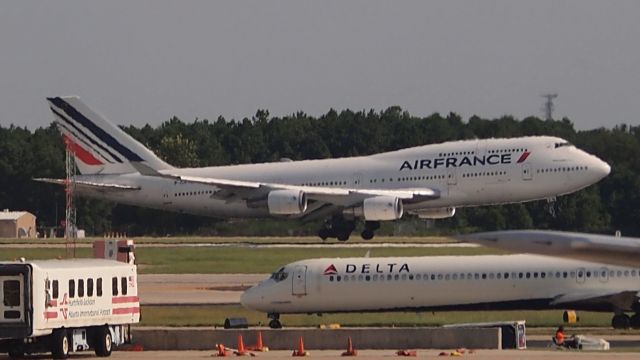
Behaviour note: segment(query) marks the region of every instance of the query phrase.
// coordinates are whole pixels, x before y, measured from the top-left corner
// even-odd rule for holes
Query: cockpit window
[[[288,272],[287,274],[284,270],[284,267],[282,267],[276,272],[272,273],[271,278],[278,282],[285,280],[288,276]]]
[[[555,148],[565,147],[568,146],[572,146],[572,144],[568,142],[562,142],[558,143],[555,143]]]

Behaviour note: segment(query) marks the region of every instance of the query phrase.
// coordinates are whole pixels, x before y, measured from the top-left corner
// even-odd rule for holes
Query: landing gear
[[[355,222],[351,220],[347,220],[341,216],[334,216],[324,224],[323,228],[318,231],[318,236],[323,240],[334,237],[341,241],[347,241],[355,228]]]
[[[614,329],[629,329],[631,325],[631,319],[625,314],[617,314],[613,316],[611,324]]]
[[[376,221],[366,221],[365,223],[365,227],[361,234],[361,237],[365,240],[369,240],[373,238],[375,234],[374,235],[374,231],[380,228],[380,222]]]
[[[269,327],[273,329],[281,329],[282,327],[282,325],[279,319],[280,315],[276,313],[271,313],[267,315],[271,320],[269,323]]]
[[[640,327],[640,313],[637,313],[630,317],[630,323],[631,327],[635,329],[639,329]]]

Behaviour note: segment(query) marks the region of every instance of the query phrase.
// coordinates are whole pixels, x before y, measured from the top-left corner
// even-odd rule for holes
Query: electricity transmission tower
[[[546,121],[547,120],[553,120],[552,114],[554,110],[555,106],[554,105],[553,100],[558,97],[558,93],[545,93],[547,94],[542,94],[541,97],[545,98],[545,101],[543,105],[542,110],[544,112]]]

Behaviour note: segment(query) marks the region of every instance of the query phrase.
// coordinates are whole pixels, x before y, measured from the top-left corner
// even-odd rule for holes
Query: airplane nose
[[[248,309],[251,309],[255,310],[258,302],[258,296],[255,287],[253,287],[248,289],[243,292],[240,298],[240,302],[242,306]]]
[[[604,161],[603,161],[598,158],[596,158],[597,160],[595,166],[595,170],[599,177],[603,178],[610,174],[611,170],[611,168],[609,164]]]

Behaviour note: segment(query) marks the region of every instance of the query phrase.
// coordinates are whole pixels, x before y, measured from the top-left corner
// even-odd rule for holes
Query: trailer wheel
[[[111,333],[107,325],[99,329],[96,334],[95,348],[95,352],[97,356],[102,357],[107,357],[111,355],[113,345],[113,341]]]
[[[23,351],[20,349],[11,349],[13,350],[9,350],[8,354],[10,358],[16,359],[17,358],[24,358],[24,351]]]
[[[53,332],[52,337],[52,355],[54,359],[64,359],[68,358],[71,346],[69,338],[66,329],[58,329]]]

